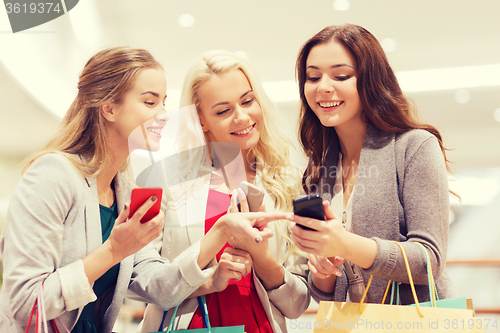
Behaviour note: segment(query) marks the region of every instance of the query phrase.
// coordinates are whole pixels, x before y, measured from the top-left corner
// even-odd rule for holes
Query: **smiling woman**
[[[365,301],[381,303],[388,280],[401,282],[400,304],[413,303],[407,274],[401,252],[392,240],[399,241],[408,253],[419,300],[429,300],[426,260],[416,241],[427,247],[440,298],[455,297],[455,292],[445,268],[448,234],[449,199],[445,150],[439,131],[431,125],[419,123],[414,106],[404,95],[380,45],[372,34],[360,26],[347,25],[326,27],[308,40],[300,50],[296,66],[301,99],[300,138],[304,151],[309,158],[308,166],[303,175],[303,188],[307,194],[317,193],[323,196],[326,221],[294,216],[294,222],[304,224],[316,230],[308,231],[292,225],[293,239],[300,249],[311,254],[308,263],[310,270],[309,285],[315,299],[359,302],[371,275],[375,276]]]
[[[131,216],[128,204],[131,190],[135,185],[124,176],[130,149],[158,149],[161,130],[167,120],[163,104],[166,97],[166,81],[160,64],[145,50],[120,47],[101,50],[87,62],[80,76],[78,94],[61,123],[58,133],[33,157],[28,160],[24,173],[13,194],[0,242],[0,254],[3,259],[4,281],[0,293],[0,332],[38,332],[38,326],[26,329],[37,294],[43,293],[47,319],[62,323],[74,332],[111,333],[126,291],[130,290],[143,299],[165,309],[175,306],[195,291],[208,279],[211,270],[205,268],[215,253],[203,251],[195,246],[183,252],[182,259],[172,263],[160,256],[150,243],[161,233],[165,216],[162,211],[144,223],[140,223],[143,216],[158,198],[152,196]],[[239,216],[232,230],[220,228],[223,242],[242,229],[260,234],[250,226],[256,223],[256,215]],[[260,213],[263,223],[284,216]]]
[[[190,172],[198,181],[192,186],[181,187],[177,193],[170,189],[163,236],[159,241],[161,255],[171,260],[177,260],[179,252],[200,242],[202,247],[217,248],[214,275],[193,294],[206,296],[209,318],[212,326],[234,326],[243,325],[247,333],[281,333],[287,330],[285,318],[296,318],[303,314],[309,305],[310,297],[305,281],[305,258],[300,255],[290,239],[290,232],[287,221],[273,221],[270,225],[273,236],[258,243],[247,237],[240,236],[225,240],[217,232],[224,220],[250,210],[247,203],[236,190],[241,181],[253,183],[265,193],[261,209],[291,211],[291,201],[297,194],[297,174],[289,164],[289,147],[284,135],[274,119],[276,110],[264,91],[254,69],[244,60],[227,51],[209,51],[194,62],[188,72],[183,86],[181,106],[195,105],[198,117],[193,117],[194,126],[187,126],[177,145],[186,152],[181,160],[188,165],[199,168],[199,172]],[[195,329],[204,327],[202,315],[195,297],[180,303],[174,329]],[[151,303],[147,308],[141,332],[157,331],[163,316],[163,311]],[[198,136],[210,149],[189,149],[199,146],[189,144]],[[198,201],[192,204],[184,204],[192,197],[197,197]],[[208,161],[208,170],[199,166]],[[176,201],[184,203],[177,206],[171,203]],[[188,221],[187,225],[183,225],[178,221]],[[238,209],[236,196],[241,201]],[[201,212],[195,218],[193,212]],[[168,316],[163,323],[171,321]]]
[[[257,145],[260,138],[261,127],[263,123],[262,112],[259,102],[258,102],[247,78],[241,70],[235,69],[227,73],[210,77],[199,89],[200,107],[200,111],[199,115],[202,127],[210,142],[232,142],[239,146],[243,154],[250,160],[254,160],[255,156],[248,156],[249,150]]]

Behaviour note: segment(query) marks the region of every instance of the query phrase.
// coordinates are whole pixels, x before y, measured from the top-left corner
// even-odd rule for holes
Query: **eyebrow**
[[[330,67],[331,68],[337,68],[342,67],[344,66],[349,67],[354,69],[354,67],[350,65],[346,64],[337,64]],[[319,67],[311,65],[306,67],[306,70],[310,68],[312,69],[316,69],[319,70]]]
[[[159,97],[159,94],[155,92],[151,91],[147,91],[143,93],[140,95],[150,94],[156,97]]]
[[[211,107],[212,109],[216,107],[216,106],[229,104],[229,102],[220,102],[215,104]],[[248,91],[244,93],[240,96],[240,100],[241,99],[247,95],[248,94],[254,91],[252,90],[248,90]]]

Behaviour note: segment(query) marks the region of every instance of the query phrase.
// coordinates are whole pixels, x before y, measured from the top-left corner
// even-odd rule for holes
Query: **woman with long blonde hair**
[[[150,242],[160,235],[165,219],[162,211],[145,223],[141,223],[142,217],[158,198],[152,196],[130,217],[130,191],[135,185],[125,178],[124,171],[130,151],[136,149],[158,150],[162,130],[168,119],[165,112],[166,82],[162,67],[147,50],[117,47],[103,50],[94,55],[83,68],[78,85],[78,94],[61,123],[59,131],[27,164],[25,171],[12,196],[0,243],[0,254],[3,259],[3,283],[0,293],[0,332],[35,332],[35,327],[27,328],[38,294],[43,298],[46,318],[54,324],[48,331],[54,332],[63,325],[74,332],[111,333],[127,290],[164,309],[177,305],[200,287],[209,278],[211,271],[205,268],[217,251],[198,247],[193,247],[184,252],[175,263],[161,257]],[[260,213],[236,214],[222,220],[217,231],[222,242],[245,230],[255,235],[258,229],[252,228],[259,216],[265,224],[266,214]],[[283,214],[275,214],[271,219],[284,218]]]
[[[171,216],[183,221],[185,212],[173,207],[168,210],[160,252],[166,258],[174,260],[178,253],[211,231],[223,217],[239,211],[249,211],[244,199],[238,209],[236,197],[242,194],[235,190],[243,180],[252,183],[265,192],[264,203],[260,209],[291,211],[291,200],[297,196],[298,189],[296,185],[297,174],[289,162],[289,144],[275,118],[276,109],[265,93],[254,69],[244,60],[229,52],[223,51],[209,51],[193,63],[186,76],[181,94],[181,106],[195,105],[197,112],[199,130],[185,130],[183,135],[178,141],[180,151],[188,152],[183,160],[193,166],[198,165],[199,170],[181,168],[186,179],[199,178],[195,186],[201,188],[206,184],[205,205],[197,211],[203,216],[184,227]],[[297,318],[308,308],[310,298],[305,279],[306,259],[299,256],[291,239],[287,221],[277,221],[270,224],[274,233],[271,239],[258,243],[243,237],[231,239],[219,252],[212,264],[217,268],[215,273],[194,295],[206,295],[209,318],[212,326],[245,325],[245,332],[287,332],[285,317]],[[203,327],[202,317],[196,299],[191,298],[180,304],[175,324],[176,329],[199,328]],[[163,313],[150,304],[146,310],[142,333],[157,329]],[[200,144],[194,139],[201,137],[207,147],[198,150],[193,155],[193,149]],[[189,195],[193,187],[181,186],[181,195]],[[189,213],[198,207],[187,207]],[[184,129],[195,128],[188,124]],[[206,167],[212,170],[207,176]],[[238,265],[244,260],[247,266]]]

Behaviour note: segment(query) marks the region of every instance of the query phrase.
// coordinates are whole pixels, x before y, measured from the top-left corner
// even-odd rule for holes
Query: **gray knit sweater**
[[[414,302],[402,253],[398,246],[390,241],[395,240],[402,243],[408,258],[419,301],[429,301],[428,281],[425,254],[416,242],[420,242],[427,249],[430,259],[439,297],[444,298],[456,297],[456,293],[445,269],[448,237],[449,209],[449,197],[447,175],[444,159],[436,137],[424,130],[413,130],[400,134],[392,134],[384,132],[370,124],[362,147],[353,199],[352,226],[353,233],[376,240],[378,248],[377,257],[371,268],[362,271],[365,286],[371,274],[375,276],[368,293],[368,302],[381,303],[388,280],[401,282],[400,291],[401,304],[410,304]],[[337,278],[334,292],[330,294],[323,293],[313,285],[310,274],[308,283],[314,300],[345,301],[348,284],[344,271],[342,277]],[[338,142],[334,141],[330,147],[326,160],[326,169],[335,167],[338,156]],[[328,179],[323,184],[328,185]]]

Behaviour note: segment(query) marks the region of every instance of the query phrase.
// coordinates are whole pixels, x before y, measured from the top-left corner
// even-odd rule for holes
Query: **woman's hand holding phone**
[[[338,256],[345,257],[344,254],[347,248],[347,244],[344,244],[347,232],[343,226],[341,221],[337,219],[331,209],[328,201],[323,201],[322,204],[325,216],[324,221],[308,217],[303,217],[295,214],[292,221],[296,222],[291,226],[292,235],[292,239],[301,251],[313,254],[328,257]],[[315,230],[307,230],[298,226],[299,224]]]
[[[116,256],[121,257],[120,261],[130,255],[134,254],[159,236],[163,228],[164,219],[165,215],[160,209],[154,217],[142,223],[145,215],[152,210],[151,209],[154,205],[158,205],[161,201],[161,193],[159,197],[154,195],[147,198],[137,209],[134,214],[131,214],[131,205],[125,205],[124,209],[117,218],[108,240],[111,250]]]

